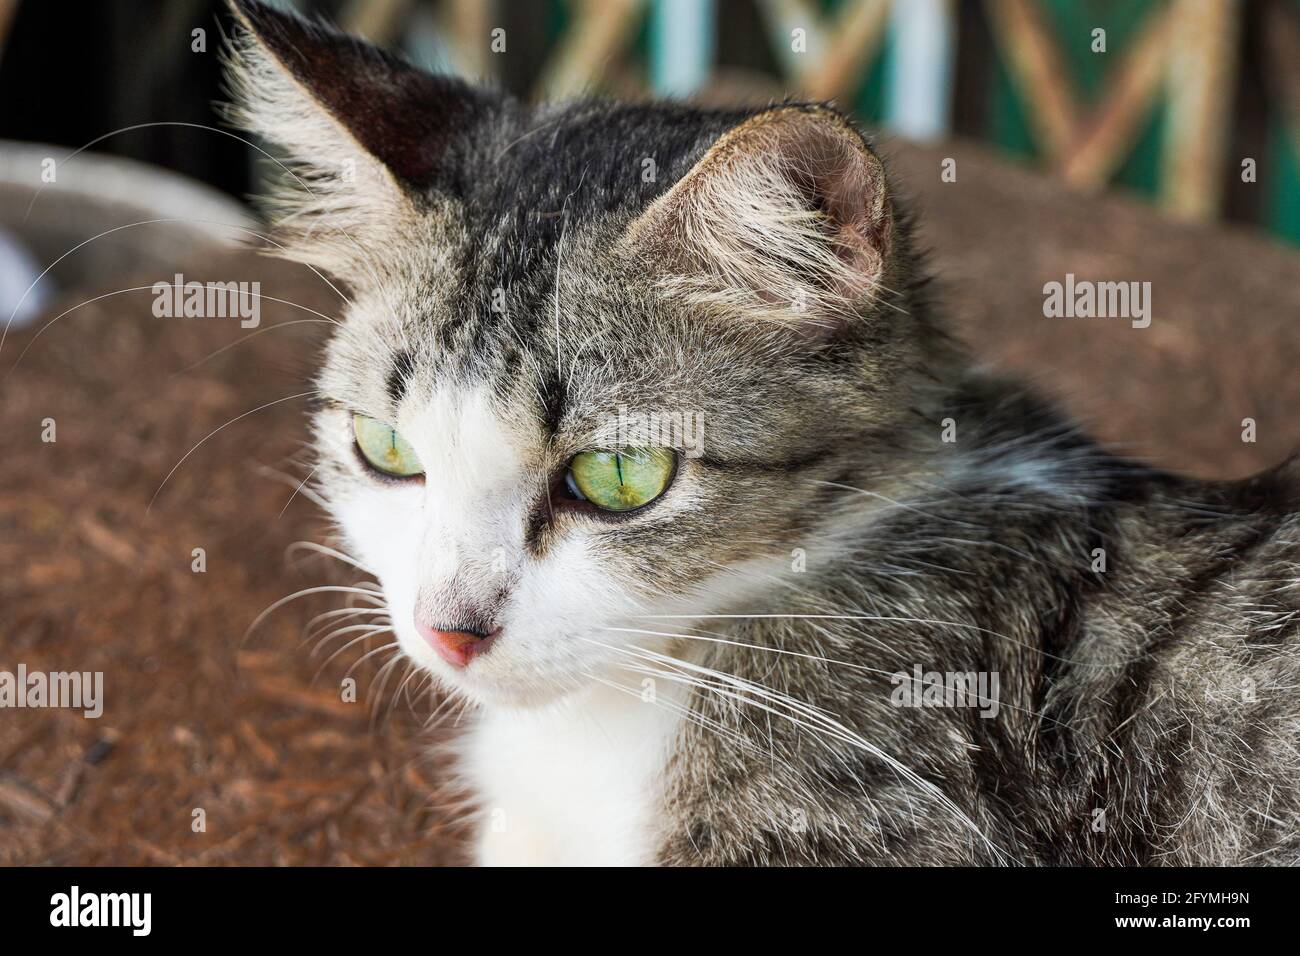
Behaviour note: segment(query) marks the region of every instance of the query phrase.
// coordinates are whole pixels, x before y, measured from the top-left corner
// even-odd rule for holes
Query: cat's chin
[[[471,674],[468,668],[455,674],[449,674],[443,668],[433,670],[441,686],[485,709],[500,710],[535,710],[555,704],[580,692],[583,685],[573,680],[540,680],[535,677],[524,682],[491,675]]]
[[[432,674],[442,689],[483,708],[500,709],[537,709],[556,703],[581,691],[590,681],[575,675],[550,675],[542,673],[536,668],[523,668],[524,673],[516,673],[518,668],[488,653],[462,667],[453,666],[440,659],[425,647],[416,646],[413,651],[404,649],[407,655],[422,669]]]

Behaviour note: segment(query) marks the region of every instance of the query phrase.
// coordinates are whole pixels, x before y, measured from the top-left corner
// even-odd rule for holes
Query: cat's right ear
[[[663,289],[702,308],[718,308],[791,326],[810,339],[834,334],[888,292],[895,263],[895,222],[884,168],[861,134],[840,114],[820,104],[788,104],[758,113],[722,135],[686,174],[632,223],[626,236],[660,275]]]
[[[461,134],[494,107],[495,98],[458,80],[421,70],[367,43],[257,0],[228,0],[240,28],[227,51],[228,74],[234,101],[227,115],[237,125],[283,148],[294,180],[273,197],[273,207],[290,247],[289,254],[347,277],[358,256],[357,246],[383,239],[374,230],[401,222],[410,210],[412,193],[445,188],[448,154]]]

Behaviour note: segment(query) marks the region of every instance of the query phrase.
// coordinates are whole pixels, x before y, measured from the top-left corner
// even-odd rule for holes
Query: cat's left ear
[[[854,127],[834,110],[818,105],[788,105],[758,113],[722,135],[689,172],[634,221],[626,236],[663,275],[665,287],[706,305],[711,303],[788,322],[811,334],[836,327],[882,293],[893,258],[895,225],[883,166]]]
[[[381,244],[385,237],[375,231],[402,222],[411,207],[412,194],[446,187],[449,154],[475,124],[499,106],[497,97],[450,77],[431,74],[358,39],[256,0],[228,0],[240,28],[227,53],[228,72],[235,101],[229,117],[238,125],[282,147],[297,180],[274,199],[294,256],[346,275],[358,257],[357,246]]]

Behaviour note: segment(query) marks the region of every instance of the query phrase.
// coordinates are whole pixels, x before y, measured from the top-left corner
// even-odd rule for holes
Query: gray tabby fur
[[[486,387],[542,472],[587,446],[593,427],[615,407],[701,409],[708,450],[692,467],[692,499],[664,518],[612,523],[597,534],[608,560],[659,610],[688,595],[691,617],[640,625],[672,634],[641,667],[694,689],[658,794],[657,861],[669,864],[1300,864],[1300,522],[1295,462],[1248,481],[1218,485],[1177,478],[1110,456],[1023,388],[975,371],[930,303],[902,204],[868,152],[856,168],[886,231],[859,231],[860,255],[772,257],[747,270],[746,251],[826,241],[821,219],[754,221],[742,236],[719,211],[720,233],[680,254],[699,234],[668,236],[654,204],[696,169],[721,164],[720,137],[770,121],[844,146],[847,124],[815,104],[719,114],[679,105],[584,102],[529,108],[506,97],[429,77],[415,94],[391,80],[396,61],[251,2],[237,4],[261,43],[244,37],[233,56],[243,124],[286,146],[316,192],[280,200],[298,255],[348,280],[354,303],[329,349],[319,383],[328,404],[397,416],[397,404],[452,382]],[[415,155],[372,112],[353,117],[338,57],[313,58],[312,43],[340,45],[381,78],[366,96],[395,96],[391,110],[436,112]],[[925,670],[999,675],[997,716],[968,707],[897,707],[894,674]],[[321,423],[319,483],[331,501],[362,480],[345,441]],[[567,531],[541,519],[518,533],[524,549],[540,560]],[[810,313],[792,312],[759,285],[790,279],[812,291]],[[342,182],[323,159],[358,156],[361,175]],[[757,147],[740,136],[735,163],[744,167]],[[865,286],[836,273],[836,261],[868,277]],[[506,313],[491,309],[495,289],[508,290]],[[806,571],[789,573],[796,548],[806,553]],[[643,181],[643,157],[655,157],[657,177]],[[778,155],[792,145],[778,136],[765,149]],[[306,50],[296,67],[283,50]]]

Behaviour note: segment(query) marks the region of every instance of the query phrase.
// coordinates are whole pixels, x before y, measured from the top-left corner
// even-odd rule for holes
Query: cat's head
[[[247,0],[235,4],[245,28],[232,55],[238,120],[284,149],[292,168],[278,227],[292,255],[344,281],[350,298],[318,379],[324,405],[315,417],[320,486],[356,557],[380,577],[401,648],[454,689],[485,703],[536,704],[603,680],[639,690],[643,651],[667,648],[693,615],[733,611],[803,583],[799,572],[833,560],[835,517],[903,456],[915,411],[909,399],[936,335],[915,309],[905,231],[878,158],[851,124],[827,107],[797,103],[729,113],[665,106],[582,102],[538,108],[415,69],[367,45]]]

